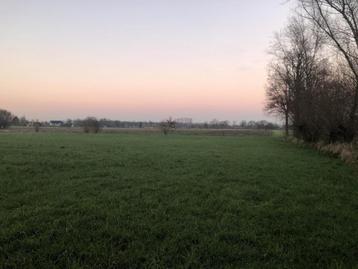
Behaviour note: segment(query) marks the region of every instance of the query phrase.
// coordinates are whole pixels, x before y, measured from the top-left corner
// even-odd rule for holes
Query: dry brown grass
[[[290,137],[286,139],[291,143],[302,146],[303,145],[307,146],[307,145],[312,147],[317,150],[323,153],[339,158],[343,161],[347,163],[358,163],[358,146],[357,142],[349,143],[336,143],[328,144],[323,141],[320,141],[316,143],[306,143],[302,140],[298,139],[294,137]]]

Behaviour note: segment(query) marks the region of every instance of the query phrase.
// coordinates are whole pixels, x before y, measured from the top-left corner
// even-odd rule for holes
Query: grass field
[[[0,268],[358,268],[358,174],[356,168],[307,148],[301,148],[283,141],[279,137],[259,136],[213,136],[117,134],[90,135],[67,133],[0,134]]]

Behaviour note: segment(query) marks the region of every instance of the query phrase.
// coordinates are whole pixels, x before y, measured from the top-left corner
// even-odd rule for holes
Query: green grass
[[[29,134],[0,134],[0,268],[350,268],[358,266],[357,246],[358,238],[358,174],[355,168],[347,166],[340,161],[320,154],[311,149],[298,147],[283,141],[278,137],[228,136],[222,137],[210,136],[101,134],[97,135],[71,134]]]

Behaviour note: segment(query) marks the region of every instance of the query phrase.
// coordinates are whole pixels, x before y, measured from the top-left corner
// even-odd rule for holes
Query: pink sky
[[[0,107],[7,109],[20,116],[25,114],[28,118],[44,120],[85,117],[89,115],[126,120],[158,120],[168,117],[191,117],[198,122],[216,118],[224,120],[261,119],[268,117],[263,113],[264,93],[268,56],[266,52],[274,31],[280,30],[287,19],[289,5],[282,5],[282,0],[240,1],[229,0],[211,1],[205,0],[188,1],[138,1],[57,1],[55,6],[52,1],[39,0],[29,1],[5,0],[0,7],[0,30],[2,37],[0,44]]]

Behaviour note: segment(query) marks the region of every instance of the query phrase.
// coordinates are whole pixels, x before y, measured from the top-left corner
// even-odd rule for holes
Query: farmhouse
[[[50,123],[50,126],[56,127],[60,127],[64,125],[64,122],[59,120],[52,120],[48,123]]]

